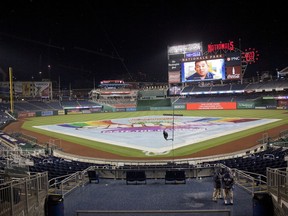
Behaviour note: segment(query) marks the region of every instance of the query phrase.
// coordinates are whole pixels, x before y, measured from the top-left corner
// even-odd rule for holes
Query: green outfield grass
[[[104,151],[127,157],[136,157],[143,158],[148,157],[140,150],[116,146],[108,143],[94,142],[93,141],[51,132],[44,131],[33,127],[35,126],[64,123],[80,122],[110,119],[135,117],[168,114],[172,114],[172,110],[165,111],[151,111],[129,112],[101,113],[89,114],[67,115],[60,116],[38,117],[30,118],[23,124],[22,128],[49,136],[52,139],[59,139],[64,140]],[[174,148],[173,156],[183,156],[187,155],[229,142],[257,133],[262,132],[264,133],[268,130],[275,127],[288,124],[288,112],[284,110],[211,110],[197,111],[175,110],[174,114],[183,114],[184,116],[211,117],[231,117],[254,118],[263,118],[282,119],[279,121],[236,133],[229,135],[216,138],[195,144],[175,149]],[[164,156],[153,156],[159,158],[172,157],[172,151],[170,153]]]

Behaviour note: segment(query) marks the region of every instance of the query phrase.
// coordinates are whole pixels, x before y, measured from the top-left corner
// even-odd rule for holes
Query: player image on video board
[[[224,59],[214,59],[208,60],[204,59],[202,60],[198,60],[190,62],[186,62],[182,63],[182,69],[181,67],[182,77],[182,82],[204,81],[225,79],[225,68]]]

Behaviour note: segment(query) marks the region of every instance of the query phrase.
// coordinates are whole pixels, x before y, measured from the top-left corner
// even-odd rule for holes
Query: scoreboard
[[[233,41],[226,42],[228,43],[209,44],[205,50],[203,47],[202,42],[188,44],[184,45],[172,46],[168,47],[168,82],[171,87],[171,85],[175,86],[181,84],[192,82],[222,80],[239,80],[243,78],[247,65],[253,63],[258,60],[259,54],[257,50],[249,48],[248,50],[242,51],[236,48]],[[197,78],[195,63],[200,60],[204,60],[208,65],[209,69],[209,73],[212,74],[209,78],[204,80],[188,78],[189,77],[193,77],[194,73]]]

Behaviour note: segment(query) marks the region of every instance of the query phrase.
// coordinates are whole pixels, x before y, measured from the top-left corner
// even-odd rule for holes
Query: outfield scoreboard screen
[[[225,60],[223,55],[219,55],[215,56],[205,56],[193,58],[189,58],[183,59],[183,61],[181,64],[181,81],[185,83],[186,82],[196,82],[203,81],[220,80],[224,80],[226,79],[226,75]],[[212,57],[221,57],[219,58],[215,58],[215,59]]]
[[[204,55],[206,56],[188,57],[181,59],[181,82],[183,83],[192,82],[220,80],[230,80],[241,79],[242,74],[241,59],[241,53],[237,52],[232,53],[218,54],[212,55],[214,54]]]

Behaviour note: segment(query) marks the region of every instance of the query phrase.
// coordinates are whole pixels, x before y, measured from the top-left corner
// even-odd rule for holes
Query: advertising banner
[[[214,102],[212,103],[188,103],[187,106],[187,110],[235,110],[236,108],[236,102]]]
[[[240,60],[242,60],[241,57],[241,53],[239,52],[230,52],[225,54],[226,66],[241,66],[242,61]]]
[[[128,107],[130,108],[126,108],[127,113],[128,112],[131,112],[136,111],[136,107]]]
[[[34,117],[36,116],[36,113],[34,112],[18,112],[18,118],[21,118]]]
[[[184,104],[175,104],[174,107],[175,110],[186,110],[186,105]]]
[[[53,116],[53,111],[52,110],[50,111],[43,111],[41,112],[41,116]]]
[[[37,96],[43,98],[49,98],[50,96],[50,82],[36,82],[34,83],[35,87],[35,94],[36,98]]]
[[[255,103],[251,101],[252,102],[237,102],[237,109],[254,109],[255,107]]]
[[[237,79],[241,79],[242,70],[241,66],[232,66],[228,67],[227,65],[226,70],[227,79],[232,80],[233,78],[233,80]]]

